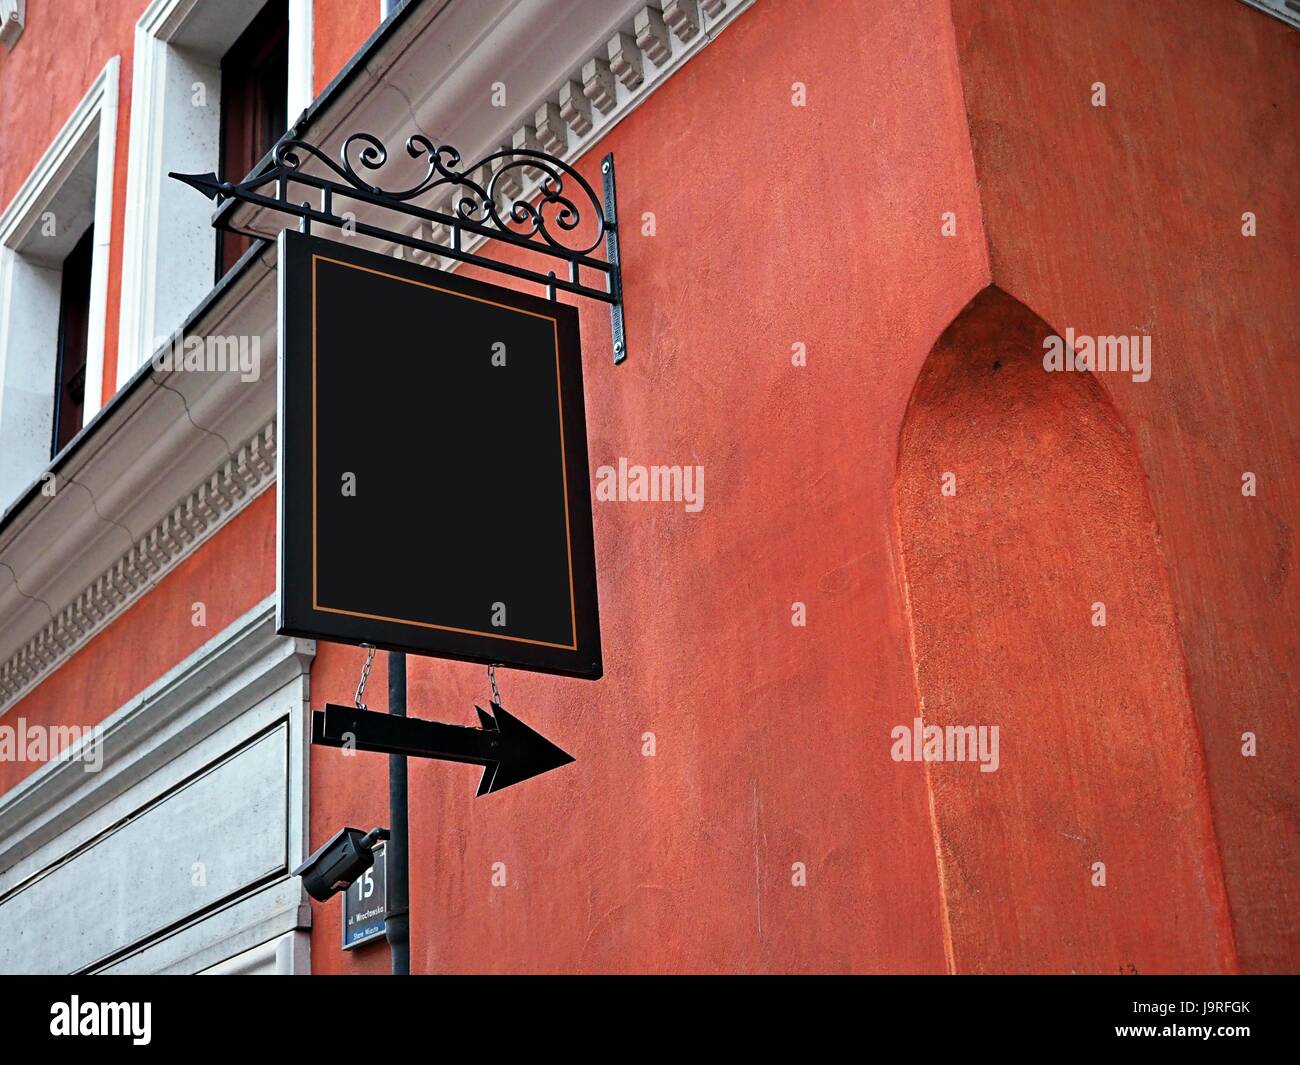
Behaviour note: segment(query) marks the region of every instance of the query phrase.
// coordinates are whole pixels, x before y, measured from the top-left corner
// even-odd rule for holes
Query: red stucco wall
[[[1045,5],[1016,0],[957,0],[954,13],[995,282],[1058,328],[1091,335],[1150,333],[1153,347],[1151,380],[1140,384],[1121,374],[1097,375],[1133,438],[1146,473],[1186,655],[1190,690],[1205,744],[1212,804],[1241,962],[1245,969],[1295,970],[1300,961],[1300,820],[1297,660],[1300,607],[1293,556],[1300,511],[1300,383],[1294,371],[1300,309],[1295,290],[1298,223],[1294,176],[1300,171],[1300,33],[1240,3],[1133,5],[1117,0]],[[1242,757],[1243,732],[1258,736],[1258,757]],[[1242,213],[1258,217],[1258,237],[1242,236]],[[1092,84],[1107,86],[1107,107],[1091,107]],[[1242,496],[1242,473],[1258,478],[1258,496]]]
[[[477,801],[473,768],[411,761],[413,966],[418,971],[943,971],[945,962],[924,772],[889,760],[889,728],[910,718],[915,699],[892,533],[893,455],[906,400],[934,338],[988,278],[947,5],[762,2],[741,17],[581,161],[591,181],[607,149],[617,154],[631,353],[626,365],[611,367],[607,311],[582,308],[591,461],[704,464],[706,505],[698,515],[668,504],[595,504],[606,678],[596,684],[500,671],[504,704],[576,756],[576,764]],[[344,824],[384,817],[384,757],[313,754],[312,843]],[[410,712],[469,724],[488,692],[481,667],[411,659]],[[315,907],[313,967],[328,972],[388,966],[383,946],[340,956],[338,903]],[[314,700],[351,698],[361,654],[322,648],[311,677]],[[939,237],[942,210],[964,219],[958,239]],[[808,627],[791,626],[793,602],[807,603]],[[791,366],[793,343],[807,344],[808,366]],[[793,82],[807,85],[807,107],[791,106]],[[792,863],[806,863],[808,887],[792,885]],[[657,755],[642,756],[643,733],[655,733]],[[645,212],[655,213],[656,236],[640,235]],[[496,862],[505,863],[506,886],[490,883]]]
[[[315,3],[313,80],[316,94],[320,92],[341,69],[379,24],[380,0],[329,0]]]

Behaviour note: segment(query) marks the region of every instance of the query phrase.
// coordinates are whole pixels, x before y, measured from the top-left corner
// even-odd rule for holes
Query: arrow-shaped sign
[[[476,707],[482,727],[478,728],[398,716],[329,703],[323,711],[313,711],[312,743],[382,753],[431,758],[486,766],[476,795],[493,792],[574,761],[573,757],[504,710],[498,703],[492,703],[492,715]]]

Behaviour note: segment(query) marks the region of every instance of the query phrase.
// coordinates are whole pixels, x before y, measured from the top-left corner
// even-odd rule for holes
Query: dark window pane
[[[221,65],[221,153],[220,172],[223,179],[238,181],[245,177],[285,131],[287,124],[288,23],[287,0],[270,0],[224,56]],[[251,239],[234,233],[217,231],[217,279],[221,277],[251,245]]]
[[[81,428],[84,405],[93,232],[92,226],[76,244],[63,263],[55,383],[54,420],[52,453],[57,454]]]

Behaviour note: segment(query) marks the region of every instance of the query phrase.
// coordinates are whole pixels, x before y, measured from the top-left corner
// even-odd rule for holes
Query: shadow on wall
[[[1143,471],[1124,426],[1092,373],[1044,371],[1044,339],[1056,332],[1019,301],[992,285],[977,295],[939,338],[921,372],[901,431],[896,500],[919,705],[926,725],[945,728],[945,758],[958,754],[956,725],[998,726],[998,768],[984,772],[976,761],[925,760],[914,769],[928,774],[952,968],[959,972],[1217,972],[1237,969],[1220,865],[1210,820],[1200,739],[1187,692],[1182,652]]]

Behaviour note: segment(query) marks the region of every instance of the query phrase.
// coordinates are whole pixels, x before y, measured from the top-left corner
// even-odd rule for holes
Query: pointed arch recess
[[[895,502],[920,710],[926,725],[999,725],[999,767],[987,773],[971,762],[927,762],[935,842],[943,887],[950,961],[956,971],[1143,972],[1233,970],[1235,965],[1219,860],[1210,820],[1202,750],[1185,683],[1183,657],[1143,470],[1126,431],[1093,374],[1044,372],[1042,341],[1056,330],[994,285],[972,300],[937,341],[920,374],[901,430]],[[954,496],[941,491],[947,473],[956,475]],[[1105,887],[1094,885],[1098,862],[1105,864]]]

